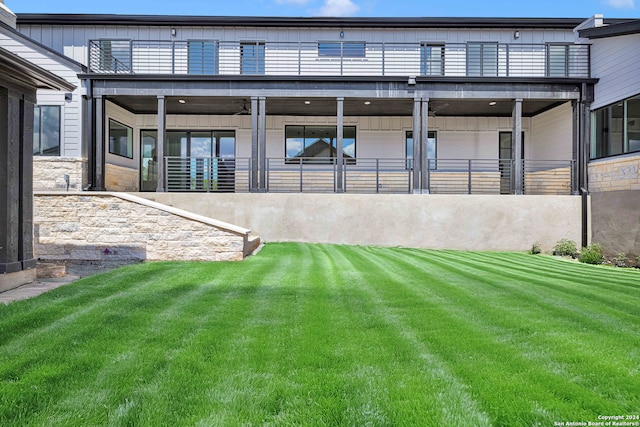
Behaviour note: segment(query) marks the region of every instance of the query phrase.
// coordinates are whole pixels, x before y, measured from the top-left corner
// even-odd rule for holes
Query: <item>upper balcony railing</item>
[[[386,43],[352,42],[234,42],[210,40],[174,41],[110,40],[103,39],[89,41],[89,69],[91,73],[104,74],[215,75],[322,76],[422,76],[443,77],[590,78],[590,46],[570,44],[510,44],[485,42],[463,43]]]

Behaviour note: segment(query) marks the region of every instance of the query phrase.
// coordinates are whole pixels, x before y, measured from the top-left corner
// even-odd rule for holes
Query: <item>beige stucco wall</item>
[[[633,155],[593,161],[588,164],[589,188],[591,192],[599,192],[629,190],[640,190],[640,155]]]
[[[107,193],[36,193],[34,200],[34,248],[36,257],[45,260],[81,261],[92,260],[116,261],[127,260],[191,260],[214,261],[243,259],[248,242],[249,230],[159,205],[127,194]]]
[[[250,228],[260,235],[263,241],[321,242],[326,243],[477,250],[528,250],[534,242],[539,242],[547,252],[563,237],[581,243],[581,198],[573,196],[419,195],[287,194],[200,194],[176,193],[141,193],[140,195],[163,203]]]
[[[33,184],[34,190],[45,190],[66,191],[66,183],[64,179],[65,174],[69,176],[69,191],[80,191],[83,187],[87,185],[87,160],[82,158],[70,157],[33,156]]]

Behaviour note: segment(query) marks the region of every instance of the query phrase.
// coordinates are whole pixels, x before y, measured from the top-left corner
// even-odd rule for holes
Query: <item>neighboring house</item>
[[[93,190],[168,192],[292,192],[379,193],[577,195],[587,193],[592,110],[601,107],[599,87],[598,44],[591,45],[589,31],[630,24],[623,20],[498,18],[283,18],[25,14],[18,17],[18,30],[41,48],[57,52],[82,69],[77,76],[82,87],[70,97],[76,108],[63,108],[60,130],[59,156],[88,162],[86,179],[78,186]],[[575,222],[581,223],[583,245],[590,239],[587,198]],[[60,178],[41,161],[36,166],[54,179],[49,184],[60,187]],[[52,104],[43,95],[37,100],[45,119]],[[56,151],[43,143],[42,154]],[[631,62],[631,54],[619,58]],[[635,147],[633,137],[627,149]]]
[[[580,37],[588,38],[592,46],[592,73],[600,80],[595,87],[595,98],[592,108],[592,140],[589,165],[589,189],[592,196],[593,240],[603,244],[612,255],[622,252],[636,256],[640,255],[640,31],[640,19],[623,23],[580,30]]]
[[[36,90],[67,91],[75,90],[73,85],[26,59],[0,47],[0,292],[31,281],[35,278],[35,269],[36,261],[33,251],[33,207],[32,174],[33,117],[36,98]],[[15,17],[0,1],[0,26],[9,27],[15,23]]]

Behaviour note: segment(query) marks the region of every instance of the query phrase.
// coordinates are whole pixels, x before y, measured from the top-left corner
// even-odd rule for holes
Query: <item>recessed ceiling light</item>
[[[311,101],[307,101],[309,100],[303,102],[307,105],[310,105],[311,103]]]
[[[179,99],[178,102],[182,104],[185,104],[186,102],[187,101],[183,99]]]
[[[372,103],[369,101],[365,101],[364,103],[365,105],[369,105]]]
[[[495,101],[493,101],[489,103],[490,106],[494,106],[498,103]]]

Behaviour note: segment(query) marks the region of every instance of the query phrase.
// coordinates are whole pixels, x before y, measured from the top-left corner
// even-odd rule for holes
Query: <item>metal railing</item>
[[[89,40],[89,69],[91,73],[110,74],[225,75],[258,74],[277,76],[434,76],[457,77],[537,77],[560,78],[565,77],[590,78],[589,45],[557,44],[453,43],[437,44],[421,43],[285,42],[247,43],[213,40],[185,41],[115,40]]]
[[[264,181],[261,188],[252,188],[252,162],[250,158],[225,158],[165,157],[165,188],[171,192],[247,192],[254,191],[302,193],[331,193],[341,191],[348,193],[412,193],[414,188],[413,161],[409,159],[368,158],[344,159],[340,165],[336,158],[265,158]],[[429,169],[425,173],[428,193],[435,194],[515,194],[515,161],[510,159],[429,159]],[[575,193],[574,182],[576,165],[574,160],[527,160],[522,160],[522,193],[528,194],[567,195]]]

